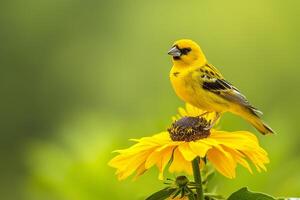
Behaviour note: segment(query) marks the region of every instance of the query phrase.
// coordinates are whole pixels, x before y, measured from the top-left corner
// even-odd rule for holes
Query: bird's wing
[[[211,65],[207,64],[199,69],[200,70],[200,74],[201,84],[202,88],[230,101],[246,107],[253,111],[256,114],[262,114],[262,112],[252,106],[244,95],[235,87],[230,83],[223,78],[223,77],[217,69]]]

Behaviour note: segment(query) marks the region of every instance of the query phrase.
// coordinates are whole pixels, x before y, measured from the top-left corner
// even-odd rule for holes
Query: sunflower
[[[124,179],[136,172],[136,178],[155,165],[159,171],[159,179],[163,179],[164,170],[168,168],[169,172],[174,173],[184,172],[191,175],[193,171],[191,162],[199,156],[200,166],[204,164],[203,160],[208,160],[214,167],[217,171],[226,177],[231,178],[235,178],[237,164],[239,164],[247,169],[252,174],[252,169],[249,164],[250,161],[260,173],[261,170],[266,170],[265,164],[269,162],[267,153],[259,144],[257,137],[251,133],[246,131],[237,131],[233,132],[221,131],[213,129],[205,129],[214,117],[214,113],[206,113],[199,109],[187,104],[185,109],[179,107],[179,114],[174,118],[174,122],[169,130],[154,135],[150,137],[145,137],[138,139],[131,139],[136,143],[129,148],[115,151],[119,154],[110,161],[109,165],[117,169],[116,174],[119,180]]]

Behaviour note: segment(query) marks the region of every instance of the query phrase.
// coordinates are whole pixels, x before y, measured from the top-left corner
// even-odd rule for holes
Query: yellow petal
[[[145,164],[145,168],[148,169],[158,162],[159,158],[161,157],[160,152],[156,151],[152,151],[154,152],[150,153],[147,159]]]
[[[159,170],[159,179],[162,180],[163,180],[163,173],[165,168],[171,159],[173,152],[173,148],[171,147],[168,148],[163,151],[159,153],[161,153],[161,157],[159,161],[157,162],[157,166]]]
[[[145,167],[145,163],[143,163],[137,168],[136,173],[136,174],[133,179],[134,180],[135,180],[140,176],[146,172],[144,171],[148,171],[147,170]]]
[[[115,168],[119,168],[118,167],[123,165],[123,163],[127,161],[129,157],[125,155],[120,154],[120,155],[115,156],[114,158],[109,161],[108,165]]]
[[[179,118],[177,116],[173,116],[172,119],[173,123],[174,122]]]
[[[249,164],[243,157],[244,157],[243,154],[236,150],[228,148],[229,147],[223,147],[224,149],[225,150],[232,155],[233,159],[238,163],[240,164],[248,170],[251,174],[253,173],[251,168]]]
[[[183,142],[185,143],[182,143],[178,146],[179,150],[185,159],[185,160],[190,161],[191,161],[197,156],[191,149],[188,142]]]
[[[223,152],[216,148],[213,148],[209,150],[207,155],[208,157],[208,159],[220,173],[229,178],[235,178],[235,173],[236,163],[233,159],[230,154],[225,155],[224,152]]]
[[[158,151],[158,152],[163,150],[169,147],[174,147],[178,146],[181,142],[172,142],[174,141],[167,143],[169,144],[162,145],[158,148],[155,150]]]
[[[191,162],[188,161],[184,159],[184,158],[178,149],[177,147],[174,151],[173,155],[173,159],[171,165],[170,164],[169,170],[171,173],[178,172],[185,172],[189,174],[192,174],[192,167]]]
[[[193,105],[187,103],[186,106],[186,111],[188,116],[189,116],[195,117],[203,114],[207,111],[205,111],[194,106],[191,106]]]
[[[162,132],[151,137],[156,141],[160,141],[167,142],[172,141],[170,138],[169,133],[167,131],[163,131],[165,132]]]
[[[183,117],[185,116],[189,116],[188,115],[185,109],[184,109],[180,107],[178,109],[179,114]]]
[[[258,141],[255,135],[252,134],[246,131],[239,131],[228,133],[230,132],[221,131],[217,131],[213,130],[215,131],[211,131],[210,139],[216,140],[215,141],[219,144],[221,144],[229,147],[232,148],[240,150],[250,149],[254,147],[258,146]]]
[[[190,142],[189,145],[192,151],[196,154],[201,157],[205,157],[205,156],[207,152],[211,147],[211,146],[207,144],[202,142],[202,140],[199,140],[195,142]]]
[[[145,160],[148,154],[148,152],[144,152],[146,153],[139,154],[134,156],[126,163],[122,169],[120,167],[120,171],[119,180],[122,180],[126,178],[132,174]]]
[[[255,166],[257,170],[257,171],[261,172],[261,168],[262,169],[265,171],[267,171],[267,170],[264,164],[269,162],[264,162],[269,160],[267,159],[269,158],[264,158],[263,159],[263,155],[257,155],[256,152],[244,151],[243,153],[250,159]],[[260,158],[261,156],[262,158]]]
[[[231,157],[228,152],[224,151],[224,150],[217,140],[209,137],[208,138],[202,139],[201,142],[205,144],[209,145],[213,148],[218,149],[221,153],[222,151],[223,155],[228,157],[231,158]]]

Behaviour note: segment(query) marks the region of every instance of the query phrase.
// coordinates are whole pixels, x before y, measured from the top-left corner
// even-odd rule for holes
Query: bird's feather
[[[238,104],[247,108],[256,115],[261,114],[262,114],[260,111],[252,106],[244,95],[235,87],[230,83],[224,79],[218,71],[211,65],[208,64],[200,68],[200,76],[202,87],[202,88],[215,94],[231,102]]]

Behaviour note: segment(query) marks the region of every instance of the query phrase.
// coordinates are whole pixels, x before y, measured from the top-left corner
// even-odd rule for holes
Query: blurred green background
[[[171,65],[170,57],[166,53],[174,41],[181,38],[190,38],[200,43],[210,62],[219,68],[227,79],[238,87],[254,105],[264,111],[264,119],[278,133],[276,136],[262,137],[249,125],[241,119],[227,113],[221,120],[221,128],[227,130],[248,130],[256,132],[264,148],[268,151],[271,160],[267,173],[248,174],[245,169],[238,168],[238,178],[231,180],[218,176],[215,181],[218,185],[217,189],[221,194],[227,195],[243,186],[248,185],[250,189],[269,193],[276,196],[300,196],[300,135],[297,127],[300,102],[299,77],[300,69],[299,46],[300,25],[299,18],[300,2],[292,0],[213,1],[203,0],[181,1],[131,1],[113,0],[109,1],[93,0],[5,0],[0,2],[0,40],[1,92],[0,105],[1,131],[0,198],[4,200],[63,200],[142,199],[164,185],[157,178],[157,170],[153,169],[134,182],[130,179],[120,182],[116,180],[113,169],[108,167],[107,162],[114,156],[111,152],[115,149],[124,148],[132,144],[128,139],[151,135],[167,128],[178,107],[184,105],[174,93],[169,82],[168,75]]]

